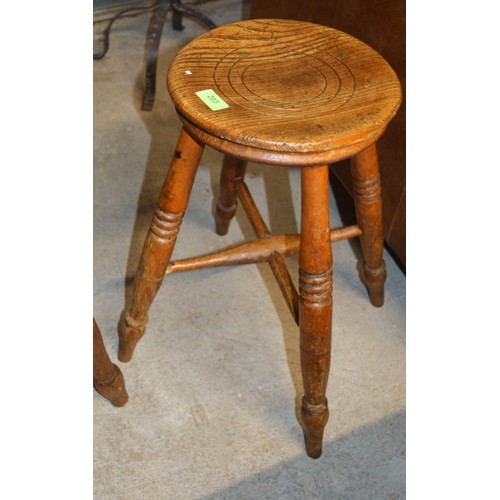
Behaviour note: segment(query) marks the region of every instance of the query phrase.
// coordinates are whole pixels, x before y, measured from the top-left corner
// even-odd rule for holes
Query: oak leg
[[[383,232],[381,188],[376,145],[371,146],[351,159],[351,174],[358,226],[362,229],[360,241],[364,257],[363,280],[368,290],[371,302],[374,306],[381,307],[384,302],[384,285],[387,275],[385,262],[382,257],[384,238]]]
[[[302,375],[305,394],[302,401],[302,416],[307,454],[312,458],[320,458],[322,451],[323,432],[329,416],[326,391],[330,367],[332,302],[332,255],[329,224],[328,165],[316,167],[302,167],[302,175],[301,230],[299,260],[300,324],[300,346]]]
[[[237,206],[237,196],[235,188],[235,180],[244,178],[246,167],[246,161],[237,159],[225,154],[222,167],[220,181],[220,193],[216,203],[214,214],[216,225],[216,233],[220,235],[227,234],[229,224],[236,212]]]
[[[187,205],[197,169],[204,147],[198,143],[183,129],[180,136],[171,164],[158,200],[158,203],[150,229],[145,241],[135,280],[134,289],[130,309],[123,312],[119,326],[119,351],[118,358],[122,361],[129,361],[137,343],[144,333],[148,318],[147,313],[160,287],[175,244],[180,225]]]
[[[124,378],[119,368],[112,363],[106,350],[102,338],[101,333],[95,319],[93,319],[93,384],[98,393],[107,399],[115,406],[124,406],[128,400],[128,395],[125,388]]]

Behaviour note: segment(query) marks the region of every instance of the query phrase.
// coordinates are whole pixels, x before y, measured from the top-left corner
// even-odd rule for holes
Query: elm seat
[[[288,164],[290,153],[308,154],[301,158],[302,164],[336,161],[362,149],[377,139],[397,110],[401,100],[401,89],[396,75],[383,58],[364,43],[337,30],[309,23],[281,20],[259,20],[232,24],[210,31],[191,42],[178,54],[170,67],[167,80],[169,92],[179,114],[185,122],[214,137],[214,144],[219,139],[242,146],[263,150],[267,153],[277,151],[285,157],[269,158],[269,163]],[[195,92],[211,88],[230,106],[215,113],[199,99]],[[262,151],[256,151],[253,160],[262,162]],[[228,154],[233,144],[225,144]]]
[[[158,202],[136,274],[131,303],[126,305],[119,324],[120,343],[118,356],[121,361],[129,361],[139,340],[145,332],[148,311],[166,274],[215,266],[268,262],[300,331],[301,366],[304,389],[301,412],[307,453],[312,459],[321,456],[323,433],[329,414],[325,396],[330,366],[332,308],[332,242],[359,236],[364,258],[362,277],[373,305],[383,306],[386,269],[382,256],[383,244],[381,193],[376,142],[397,110],[401,100],[401,91],[396,75],[380,55],[359,40],[334,29],[303,22],[280,20],[252,20],[223,26],[198,37],[181,50],[172,63],[168,73],[168,88],[183,126]],[[209,146],[225,154],[214,214],[217,234],[225,235],[240,201],[258,238],[235,247],[194,258],[170,262],[171,257],[204,146]],[[292,165],[301,167],[301,231],[299,235],[272,235],[261,215],[244,180],[247,161],[273,165]],[[350,170],[356,207],[357,225],[330,229],[328,163],[351,158]],[[286,266],[284,257],[299,252],[299,275],[298,292]]]

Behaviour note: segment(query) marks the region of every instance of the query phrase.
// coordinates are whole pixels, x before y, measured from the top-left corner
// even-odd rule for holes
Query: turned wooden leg
[[[175,244],[176,239],[183,216],[186,209],[197,169],[204,147],[198,143],[183,129],[180,136],[173,158],[160,195],[154,217],[146,239],[135,279],[134,289],[130,309],[123,312],[119,326],[119,351],[118,358],[122,361],[129,361],[137,343],[144,333],[148,318],[147,313],[160,287]]]
[[[381,307],[384,302],[384,285],[387,275],[385,262],[382,257],[384,238],[383,232],[381,188],[376,145],[371,146],[351,159],[351,174],[358,226],[362,229],[360,241],[364,257],[363,280],[368,290],[371,302],[374,306]]]
[[[223,236],[227,233],[230,221],[235,215],[237,207],[237,197],[235,187],[235,180],[244,178],[246,167],[246,161],[237,159],[225,154],[222,167],[220,181],[220,193],[215,208],[214,214],[216,225],[216,233]]]
[[[322,451],[323,432],[329,416],[326,394],[326,390],[330,366],[332,300],[332,255],[329,224],[328,166],[302,167],[302,206],[299,260],[300,326],[300,339],[301,367],[305,394],[302,401],[302,415],[307,454],[312,458],[320,458]]]
[[[124,378],[119,368],[112,363],[106,350],[102,338],[101,333],[95,319],[93,319],[93,384],[98,393],[107,399],[115,406],[124,406],[128,400],[128,395],[125,388]]]

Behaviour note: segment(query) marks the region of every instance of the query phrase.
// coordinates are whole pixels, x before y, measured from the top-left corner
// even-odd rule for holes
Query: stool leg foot
[[[137,344],[144,334],[148,319],[146,315],[143,320],[134,320],[125,310],[122,314],[118,327],[119,341],[118,359],[123,362],[127,362],[131,360],[134,351]]]
[[[332,253],[329,229],[328,166],[302,167],[302,207],[299,261],[300,322],[300,346],[302,375],[305,392],[301,408],[307,454],[312,458],[320,458],[322,451],[323,432],[329,416],[326,392],[330,366],[332,309]]]
[[[177,236],[188,202],[198,165],[204,148],[198,143],[183,129],[179,138],[175,153],[158,200],[158,203],[150,229],[145,241],[135,280],[131,305],[129,309],[123,312],[119,326],[119,335],[120,341],[118,357],[121,361],[130,361],[138,340],[143,336],[147,322],[147,313],[162,283],[168,263],[174,248]]]
[[[220,193],[215,206],[214,215],[216,226],[216,233],[220,235],[225,235],[228,231],[229,224],[236,212],[237,206],[237,197],[234,184],[236,179],[243,179],[246,171],[246,161],[240,160],[225,154],[222,167],[220,181]]]
[[[371,303],[376,307],[382,307],[384,303],[384,285],[386,280],[387,274],[385,262],[382,259],[382,265],[376,269],[371,269],[365,265],[363,268],[363,281],[367,287]]]
[[[111,362],[104,345],[99,328],[94,318],[93,323],[93,384],[98,393],[107,399],[115,406],[119,407],[125,405],[128,400],[128,395],[126,389],[123,375],[119,368]]]
[[[329,413],[327,399],[325,398],[324,403],[319,405],[312,405],[306,401],[304,396],[302,402],[301,413],[302,415],[307,455],[311,458],[316,459],[322,455],[322,446],[324,430],[329,417]]]
[[[384,240],[382,217],[382,204],[380,179],[376,145],[371,146],[351,159],[351,176],[358,224],[362,231],[360,241],[364,257],[363,276],[363,281],[368,290],[371,302],[374,306],[381,307],[384,302],[384,286],[387,274],[385,263],[382,257]]]

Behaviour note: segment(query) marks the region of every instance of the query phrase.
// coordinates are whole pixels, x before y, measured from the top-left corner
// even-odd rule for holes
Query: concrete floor
[[[212,269],[168,276],[151,309],[149,326],[130,364],[116,362],[117,342],[116,325],[128,293],[156,201],[181,126],[163,84],[168,65],[179,49],[206,29],[187,17],[184,31],[175,33],[167,23],[160,48],[157,98],[152,112],[139,111],[144,79],[144,47],[148,15],[118,21],[112,31],[109,51],[103,60],[94,62],[94,314],[111,357],[123,370],[130,398],[125,408],[116,408],[94,392],[94,497],[100,499],[262,499],[400,499],[405,497],[405,276],[388,253],[384,254],[388,269],[385,307],[378,309],[371,306],[357,272],[359,249],[355,241],[334,244],[334,294],[332,366],[328,391],[330,419],[325,431],[323,456],[317,461],[305,455],[301,428],[297,420],[297,405],[302,394],[297,329],[267,265]],[[254,236],[243,212],[239,212],[226,237],[215,235],[211,208],[218,181],[222,154],[206,149],[173,257],[197,255]],[[248,182],[258,204],[274,232],[297,232],[300,214],[299,170],[249,165]],[[216,0],[196,6],[219,25],[248,17],[248,4],[240,0]],[[333,193],[331,199],[332,227],[342,225]],[[297,259],[289,258],[290,270],[296,276]]]

